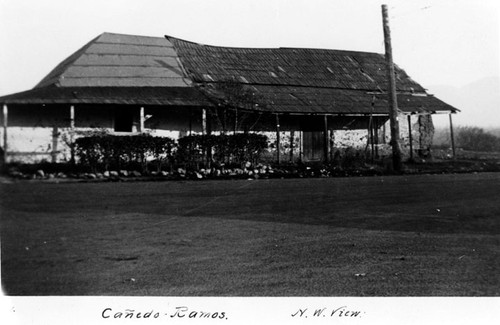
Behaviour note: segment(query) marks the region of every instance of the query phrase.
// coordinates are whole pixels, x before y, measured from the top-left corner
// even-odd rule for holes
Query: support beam
[[[193,113],[191,107],[189,110],[189,136],[193,135],[192,134],[192,117]]]
[[[302,162],[303,160],[303,131],[300,131],[299,134],[299,161]]]
[[[413,152],[413,138],[412,134],[411,119],[411,115],[409,115],[407,116],[408,124],[408,131],[409,137],[410,155],[410,160],[412,160],[414,159]]]
[[[234,123],[233,134],[236,134],[237,133],[238,117],[238,109],[235,109],[235,116]]]
[[[371,163],[373,163],[375,158],[375,150],[374,135],[373,116],[370,116],[369,125],[369,129],[368,129],[370,141],[370,147],[371,151],[370,155],[371,159]]]
[[[145,114],[145,112],[144,107],[140,107],[139,114],[139,121],[138,132],[144,132]]]
[[[328,158],[328,120],[328,115],[324,115],[324,119],[323,136],[323,150],[324,162],[327,163],[328,163],[329,159]]]
[[[4,154],[3,160],[6,164],[8,156],[8,107],[5,103],[3,106],[3,156]]]
[[[69,132],[70,140],[70,162],[74,164],[75,162],[75,147],[74,143],[75,139],[75,106],[71,104],[70,109],[70,128]]]
[[[277,161],[278,166],[280,163],[280,127],[279,116],[280,115],[276,114],[276,136],[277,138],[276,143]]]
[[[455,147],[454,136],[454,132],[452,119],[452,115],[450,112],[449,116],[450,128],[450,135],[451,143],[453,158],[455,158],[456,152]]]
[[[59,131],[57,126],[54,126],[52,132],[52,144],[51,157],[52,163],[56,163],[57,162],[59,135]]]
[[[202,108],[202,134],[204,135],[208,134],[207,131],[207,113],[205,108]]]

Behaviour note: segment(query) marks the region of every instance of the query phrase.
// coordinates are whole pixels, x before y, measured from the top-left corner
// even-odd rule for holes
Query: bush
[[[459,127],[457,130],[456,141],[456,145],[461,148],[465,150],[476,151],[483,151],[487,152],[498,151],[500,150],[500,138],[492,134],[485,132],[482,128],[474,127]]]
[[[155,159],[159,170],[166,161],[171,162],[175,143],[172,139],[163,137],[153,137],[149,135],[119,136],[107,135],[97,135],[93,136],[78,138],[75,142],[75,151],[79,164],[86,166],[93,172],[114,169],[139,170],[143,172],[147,170],[147,158]]]
[[[248,133],[250,134],[241,133],[230,135],[194,135],[181,138],[178,141],[177,162],[192,168],[199,169],[200,165],[207,166],[213,163],[220,164],[242,164],[248,161],[254,164],[258,162],[263,151],[267,148],[268,144],[267,137],[263,135]]]
[[[175,164],[192,169],[197,170],[202,166],[208,166],[212,164],[242,164],[248,161],[254,164],[258,162],[261,154],[267,147],[267,137],[259,134],[236,134],[234,135],[195,135],[179,138],[177,145],[173,139],[162,137],[153,137],[149,135],[120,136],[106,135],[97,135],[79,138],[75,142],[76,156],[80,165],[93,172],[124,169],[144,172],[148,171],[148,160],[160,172],[166,165],[171,169]]]

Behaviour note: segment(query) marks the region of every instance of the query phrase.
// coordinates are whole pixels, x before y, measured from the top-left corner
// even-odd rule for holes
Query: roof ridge
[[[245,50],[306,50],[321,51],[336,52],[357,53],[364,54],[383,55],[382,53],[374,52],[363,51],[351,50],[335,49],[327,48],[319,48],[297,47],[249,47],[227,46],[213,45],[195,42],[179,38],[173,36],[165,35],[165,38],[170,41],[171,39],[199,46],[207,47],[224,49]]]
[[[106,35],[126,36],[136,37],[149,38],[160,39],[164,39],[164,37],[158,36],[156,36],[140,35],[134,34],[115,33],[113,33],[115,32],[103,32],[97,37],[100,37]]]

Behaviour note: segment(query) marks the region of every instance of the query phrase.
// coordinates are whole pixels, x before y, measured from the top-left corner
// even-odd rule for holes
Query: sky
[[[439,98],[461,110],[454,118],[458,125],[500,126],[500,69],[499,30],[500,0],[467,1],[459,0],[262,0],[245,1],[231,0],[44,0],[0,0],[0,44],[4,44],[0,51],[0,96],[30,89],[35,85],[61,61],[103,32],[109,32],[162,37],[168,35],[208,45],[246,47],[301,47],[351,50],[384,53],[381,4],[388,4],[394,61],[414,79]],[[448,116],[435,118],[436,124],[448,123]]]

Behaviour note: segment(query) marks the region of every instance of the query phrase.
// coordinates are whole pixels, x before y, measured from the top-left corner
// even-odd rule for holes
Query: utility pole
[[[395,77],[394,67],[392,53],[391,37],[390,33],[388,13],[387,5],[382,5],[383,27],[384,34],[385,54],[387,65],[387,70],[389,82],[389,97],[390,111],[389,109],[390,123],[391,139],[390,143],[392,147],[393,163],[393,167],[394,171],[399,172],[402,170],[401,154],[399,134],[398,112]]]

